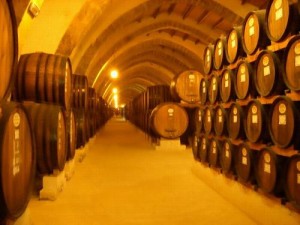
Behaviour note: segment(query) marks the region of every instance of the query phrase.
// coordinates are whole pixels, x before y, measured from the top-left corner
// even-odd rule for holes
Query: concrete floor
[[[68,224],[79,225],[171,225],[212,225],[216,224],[229,225],[246,225],[259,224],[244,213],[212,189],[195,174],[195,163],[190,150],[180,151],[155,151],[153,146],[148,142],[144,134],[128,122],[113,119],[97,133],[94,143],[90,145],[87,155],[81,163],[76,163],[75,174],[66,184],[65,188],[59,195],[56,201],[40,201],[37,196],[33,196],[27,208],[33,225],[64,225]]]

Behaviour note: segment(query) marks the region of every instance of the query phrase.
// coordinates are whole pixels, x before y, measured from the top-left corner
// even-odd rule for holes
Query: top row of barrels
[[[214,44],[209,44],[204,51],[204,73],[208,75],[214,70],[220,70],[224,65],[233,64],[240,58],[249,55],[253,55],[260,49],[266,48],[274,43],[282,42],[292,35],[297,34],[300,30],[300,0],[270,0],[266,9],[251,12],[247,14],[242,25],[234,27],[232,29],[226,37],[222,36],[216,40]]]

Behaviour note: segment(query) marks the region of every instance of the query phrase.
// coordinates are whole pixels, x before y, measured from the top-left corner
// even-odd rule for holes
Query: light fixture
[[[113,90],[112,90],[114,94],[117,94],[118,93],[118,89],[117,88],[113,88]]]
[[[31,1],[28,7],[28,10],[29,14],[33,17],[37,17],[40,12],[40,8],[39,7],[36,3],[32,2]]]
[[[118,78],[118,71],[116,70],[112,70],[111,73],[111,78],[114,79]]]

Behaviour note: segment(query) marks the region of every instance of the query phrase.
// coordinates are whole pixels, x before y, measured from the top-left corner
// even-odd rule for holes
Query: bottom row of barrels
[[[252,149],[246,142],[238,145],[233,144],[229,139],[220,140],[214,137],[201,136],[195,135],[193,143],[193,153],[195,160],[199,161],[205,164],[209,164],[212,168],[220,168],[223,174],[234,174],[240,182],[255,184],[265,193],[270,194],[280,197],[285,198],[298,208],[300,205],[300,154],[297,154],[291,157],[285,157],[277,154],[272,151],[271,147],[261,149],[260,151]]]
[[[0,221],[6,218],[15,219],[22,215],[28,204],[35,175],[51,174],[55,170],[63,171],[66,161],[72,159],[75,154],[75,149],[84,146],[89,138],[93,136],[98,128],[105,123],[108,118],[102,118],[96,113],[88,113],[79,109],[74,109],[67,112],[59,106],[27,102],[22,104],[13,102],[1,102],[0,105]]]

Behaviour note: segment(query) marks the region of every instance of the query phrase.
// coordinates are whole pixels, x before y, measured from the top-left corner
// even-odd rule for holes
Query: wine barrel
[[[216,135],[219,136],[226,135],[227,133],[227,126],[226,121],[227,115],[226,111],[222,105],[218,105],[214,110],[215,112],[215,116],[213,121],[214,125],[214,130]]]
[[[75,73],[72,77],[73,94],[73,98],[72,105],[74,108],[82,108],[87,109],[88,107],[88,80],[86,76],[84,75],[75,75]]]
[[[235,170],[239,181],[246,183],[247,182],[252,182],[254,178],[254,171],[255,155],[255,151],[251,150],[249,146],[249,145],[246,144],[244,143],[239,145],[237,151],[236,150],[235,166]]]
[[[297,35],[291,39],[288,44],[285,50],[284,57],[284,61],[285,73],[283,73],[284,82],[288,88],[295,91],[299,91],[300,89],[300,35]]]
[[[159,105],[153,110],[150,116],[150,123],[151,129],[161,137],[169,139],[173,139],[178,138],[187,130],[189,121],[187,113],[184,108],[182,108],[179,104],[170,102],[166,102]]]
[[[225,51],[227,60],[229,63],[233,63],[236,62],[239,57],[243,57],[246,55],[243,48],[242,41],[242,26],[235,26],[237,27],[233,27],[227,36],[226,40],[227,40]]]
[[[204,66],[203,67],[204,72],[206,75],[210,74],[213,68],[213,60],[214,50],[214,46],[210,44],[211,45],[206,46],[205,50],[204,48],[203,62]]]
[[[221,148],[222,146],[219,140],[215,138],[212,138],[210,142],[210,144],[208,152],[208,162],[211,167],[218,168],[220,165],[219,161]]]
[[[203,130],[203,120],[204,112],[202,108],[198,107],[197,107],[194,114],[195,131],[196,134],[200,134]]]
[[[228,130],[229,137],[233,139],[244,138],[245,134],[244,135],[243,123],[244,115],[243,108],[237,103],[232,103],[229,109],[227,121],[227,132]]]
[[[299,178],[300,174],[300,154],[299,154],[292,156],[288,161],[288,163],[286,177],[284,186],[285,192],[285,193],[289,201],[298,208],[300,207],[300,182]]]
[[[216,74],[212,75],[209,81],[208,96],[209,102],[212,104],[216,103],[217,100],[218,102],[219,96],[219,78]]]
[[[222,169],[222,172],[225,174],[235,173],[234,168],[234,161],[236,153],[236,146],[231,143],[230,139],[225,139],[223,142],[223,144],[220,153],[220,165]]]
[[[227,45],[227,41],[225,37],[220,37],[215,41],[214,50],[214,54],[213,61],[214,67],[217,71],[218,70],[222,69],[223,65],[227,65],[228,63],[227,61],[225,48]]]
[[[202,136],[201,138],[200,136],[199,144],[199,148],[198,152],[200,161],[203,163],[207,162],[208,159],[207,159],[209,147],[210,145],[210,141],[206,136]]]
[[[6,217],[8,218],[15,219],[21,215],[25,210],[30,199],[35,169],[35,153],[33,135],[27,115],[23,107],[19,104],[11,102],[0,102],[0,109],[1,114],[0,119],[0,138],[1,142],[0,151],[0,210],[0,220]]]
[[[172,95],[175,99],[178,98],[183,101],[189,103],[196,103],[200,101],[200,96],[199,91],[200,85],[200,81],[203,76],[200,72],[193,70],[189,70],[181,73],[174,77],[172,81],[170,86]]]
[[[234,82],[235,86],[235,91],[237,98],[242,100],[249,96],[254,97],[255,97],[255,92],[253,82],[253,70],[252,65],[245,60],[244,60],[240,62],[237,67],[237,71]]]
[[[264,9],[265,10],[260,10],[251,12],[246,15],[243,25],[242,33],[243,47],[245,52],[250,55],[254,54],[259,48],[264,48],[270,44],[270,41],[266,33],[265,18],[266,10]]]
[[[74,113],[76,124],[76,135],[77,133],[76,140],[76,149],[83,147],[87,142],[89,138],[88,136],[87,129],[87,120],[86,111],[83,109],[74,109]]]
[[[269,105],[263,105],[257,100],[251,100],[248,104],[247,106],[245,118],[245,124],[244,126],[247,139],[251,142],[257,142],[262,141],[267,144],[270,139],[268,128]]]
[[[199,161],[200,160],[199,155],[199,151],[198,153],[199,149],[199,143],[200,139],[198,135],[199,134],[194,134],[193,139],[192,148],[193,156],[196,161]]]
[[[66,146],[66,125],[65,116],[62,107],[54,105],[41,104],[31,103],[26,103],[25,106],[27,111],[29,115],[30,121],[35,137],[35,143],[37,151],[37,169],[38,173],[43,174],[52,174],[54,170],[58,170],[63,171],[65,164],[67,155]]]
[[[73,159],[75,155],[76,146],[77,140],[76,141],[77,136],[76,129],[76,123],[75,116],[73,110],[74,109],[71,109],[65,113],[66,117],[66,131],[67,139],[66,143],[67,155],[66,159],[69,160]]]
[[[284,173],[283,172],[285,168],[285,162],[283,157],[276,154],[270,149],[269,148],[265,148],[261,150],[260,149],[256,162],[256,172],[255,174],[257,182],[259,187],[264,193],[273,194],[277,195],[282,193],[283,191],[283,177]]]
[[[0,89],[0,99],[6,99],[11,94],[11,90],[14,84],[16,72],[18,56],[18,41],[17,26],[12,1],[6,0],[0,0],[0,28],[1,32],[0,51],[0,72],[1,76]]]
[[[214,109],[212,107],[208,106],[204,109],[204,113],[203,124],[205,134],[207,134],[207,135],[213,132],[213,128],[214,114]]]
[[[88,87],[88,110],[91,111],[95,111],[96,107],[96,92],[94,88],[90,87]]]
[[[33,53],[21,55],[18,66],[17,76],[13,98],[20,101],[27,100],[41,103],[45,102],[50,103],[57,104],[69,109],[71,105],[72,89],[72,82],[71,84],[72,74],[71,64],[70,59],[64,56],[44,53],[38,52],[40,53]]]
[[[226,103],[231,100],[235,99],[234,79],[233,71],[229,69],[225,69],[222,73],[221,75],[220,88],[219,93],[220,91],[220,97],[222,101],[222,102]]]
[[[289,0],[270,0],[267,7],[265,20],[267,30],[267,34],[270,40],[277,42],[282,41],[290,34],[296,34],[300,29],[300,24],[296,21],[299,21],[300,19],[297,2],[292,2]]]
[[[284,83],[282,73],[283,75],[284,69],[282,63],[280,62],[281,54],[273,52],[268,50],[263,50],[259,55],[257,59],[255,67],[256,71],[254,74],[254,83],[257,91],[259,95],[265,97],[273,95],[279,95],[283,94],[286,87]]]
[[[157,85],[153,86],[147,87],[146,94],[146,102],[147,100],[146,106],[147,110],[151,110],[161,103],[165,102],[169,102],[172,101],[171,91],[170,89],[170,85]],[[174,93],[172,93],[176,95],[178,94]],[[178,97],[176,98],[179,98],[175,100],[177,100],[180,98]]]
[[[292,145],[294,145],[293,147],[300,150],[300,132],[299,128],[300,120],[300,111],[299,113],[300,102],[293,102],[290,98],[283,96],[279,96],[281,97],[276,98],[271,107],[270,112],[271,116],[270,117],[269,125],[270,133],[272,140],[278,147],[282,148],[286,148]]]
[[[203,105],[205,105],[208,99],[208,94],[209,82],[207,78],[203,78],[202,80],[201,78],[200,85],[200,103]]]

